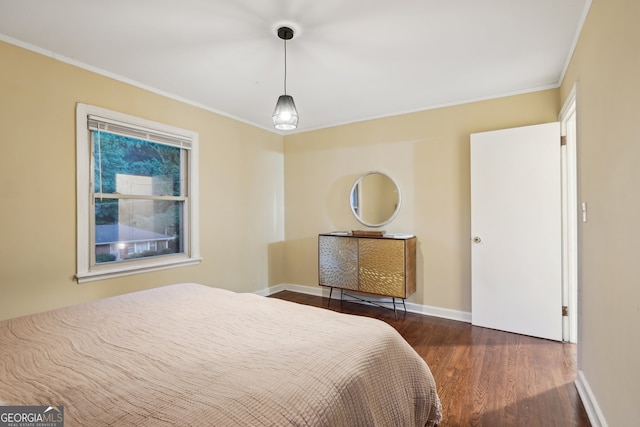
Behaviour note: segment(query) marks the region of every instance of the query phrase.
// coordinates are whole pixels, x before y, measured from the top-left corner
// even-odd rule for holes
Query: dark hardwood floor
[[[329,309],[341,312],[377,318],[390,324],[406,339],[428,364],[436,381],[438,391],[443,407],[443,421],[439,426],[487,426],[492,427],[509,426],[556,426],[561,427],[590,426],[586,413],[573,382],[576,376],[576,345],[567,344],[473,326],[467,323],[400,311],[396,321],[391,310],[355,303],[332,300]],[[272,296],[277,298],[320,307],[327,307],[328,299],[284,290]]]

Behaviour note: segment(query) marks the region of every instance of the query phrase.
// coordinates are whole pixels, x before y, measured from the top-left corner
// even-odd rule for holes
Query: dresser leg
[[[331,299],[332,295],[333,287],[331,287],[330,290],[329,300],[327,306],[328,308],[331,302]]]

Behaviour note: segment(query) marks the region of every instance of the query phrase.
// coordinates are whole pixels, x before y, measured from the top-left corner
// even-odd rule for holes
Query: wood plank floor
[[[397,321],[391,310],[355,303],[332,300],[329,310],[377,318],[390,324],[406,339],[428,364],[434,376],[443,407],[443,421],[439,426],[488,426],[492,427],[509,426],[556,426],[561,427],[590,426],[586,413],[573,382],[576,376],[576,345],[561,343],[478,327],[465,323],[412,313],[399,312]],[[320,307],[327,307],[328,299],[284,290],[272,296],[277,298]]]

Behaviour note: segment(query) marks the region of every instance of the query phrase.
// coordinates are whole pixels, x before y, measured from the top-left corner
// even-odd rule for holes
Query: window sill
[[[92,271],[79,272],[74,276],[79,284],[120,277],[156,271],[168,269],[199,264],[203,258],[198,257],[196,258],[184,258],[158,262],[112,267],[104,267],[98,268]]]

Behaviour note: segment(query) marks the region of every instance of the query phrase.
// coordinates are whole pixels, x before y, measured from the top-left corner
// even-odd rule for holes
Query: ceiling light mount
[[[292,39],[294,35],[294,31],[290,28],[286,26],[283,26],[279,28],[278,27],[277,34],[279,38],[284,40],[288,40]]]
[[[298,113],[293,99],[294,98],[287,94],[286,88],[287,70],[287,61],[286,42],[294,37],[294,32],[289,26],[282,26],[277,29],[277,34],[280,39],[284,40],[284,94],[279,97],[272,117],[275,128],[281,130],[289,130],[294,129],[297,127],[299,119]]]

